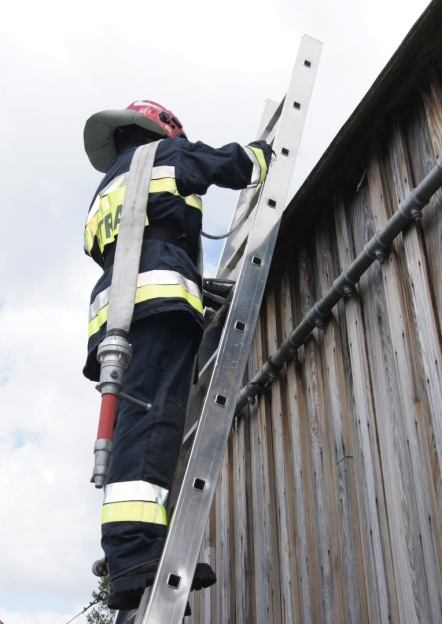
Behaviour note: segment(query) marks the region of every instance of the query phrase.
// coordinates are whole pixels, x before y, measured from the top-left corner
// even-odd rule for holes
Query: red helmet
[[[86,152],[92,165],[101,172],[106,172],[110,164],[117,154],[113,136],[115,128],[124,126],[135,125],[144,128],[164,137],[185,137],[185,133],[181,124],[173,113],[156,102],[145,100],[137,100],[123,110],[107,110],[96,113],[87,120],[84,130],[84,143]]]

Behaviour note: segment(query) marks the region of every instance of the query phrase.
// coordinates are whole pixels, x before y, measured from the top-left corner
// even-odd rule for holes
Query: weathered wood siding
[[[375,263],[361,279],[354,296],[338,304],[325,330],[317,330],[267,393],[243,414],[231,436],[201,556],[213,564],[219,581],[211,590],[192,595],[193,620],[202,624],[362,622],[442,623],[442,370],[441,341],[442,319],[442,192],[438,192],[426,209],[422,219],[398,238],[384,264]],[[314,221],[300,221],[276,256],[249,360],[248,375],[252,376],[358,253],[442,154],[442,89],[438,64],[429,65],[412,97],[388,117],[361,149],[343,180],[340,176],[328,200],[318,207]]]

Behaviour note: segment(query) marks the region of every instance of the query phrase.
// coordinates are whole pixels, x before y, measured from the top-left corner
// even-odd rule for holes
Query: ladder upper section
[[[270,199],[275,190],[283,180],[290,182],[298,149],[301,139],[314,82],[322,50],[322,43],[311,37],[303,35],[288,91],[279,105],[271,100],[267,100],[257,137],[272,144],[276,160],[281,161],[274,169],[278,171],[278,176],[268,174],[271,179],[266,181],[264,188]],[[240,194],[231,224],[231,228],[236,226],[248,211],[251,216],[225,241],[218,268],[217,277],[223,279],[237,279],[246,246],[251,225],[255,216],[260,189],[245,189]]]

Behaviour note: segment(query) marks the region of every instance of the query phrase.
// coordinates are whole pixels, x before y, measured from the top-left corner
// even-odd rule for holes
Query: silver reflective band
[[[165,165],[163,166],[158,166],[154,167],[153,166],[151,179],[159,179],[168,177],[175,178],[175,167],[173,166],[169,166]]]
[[[246,146],[242,146],[244,150],[249,157],[253,164],[253,168],[252,172],[251,181],[247,188],[254,187],[259,183],[261,174],[261,167],[259,162],[255,154],[252,149]]]
[[[131,481],[125,482],[112,483],[105,486],[103,504],[134,501],[152,502],[164,506],[169,492],[169,490],[145,481]]]
[[[93,319],[98,313],[98,311],[106,305],[107,305],[109,300],[110,286],[98,294],[89,308],[89,320]]]
[[[201,300],[201,295],[200,290],[196,283],[186,278],[178,272],[166,270],[153,270],[139,274],[137,287],[140,287],[148,285],[180,285],[188,292]]]
[[[196,283],[186,278],[177,272],[165,270],[153,270],[138,274],[137,288],[148,285],[180,285],[189,293],[202,300],[200,289]],[[107,305],[109,301],[110,286],[104,290],[97,294],[89,309],[89,321],[96,317],[100,309]]]

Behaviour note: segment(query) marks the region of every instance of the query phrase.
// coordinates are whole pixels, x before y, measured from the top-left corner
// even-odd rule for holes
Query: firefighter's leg
[[[120,402],[103,508],[102,545],[107,557],[110,579],[114,595],[113,608],[127,608],[138,599],[139,590],[152,582],[167,532],[167,522],[164,504],[174,475],[184,428],[185,411],[191,380],[194,354],[198,345],[200,330],[187,313],[168,313],[134,322],[130,337],[133,347],[133,359],[126,373],[123,391],[152,404],[149,413],[124,400]],[[127,599],[125,604],[120,598],[124,593]]]

